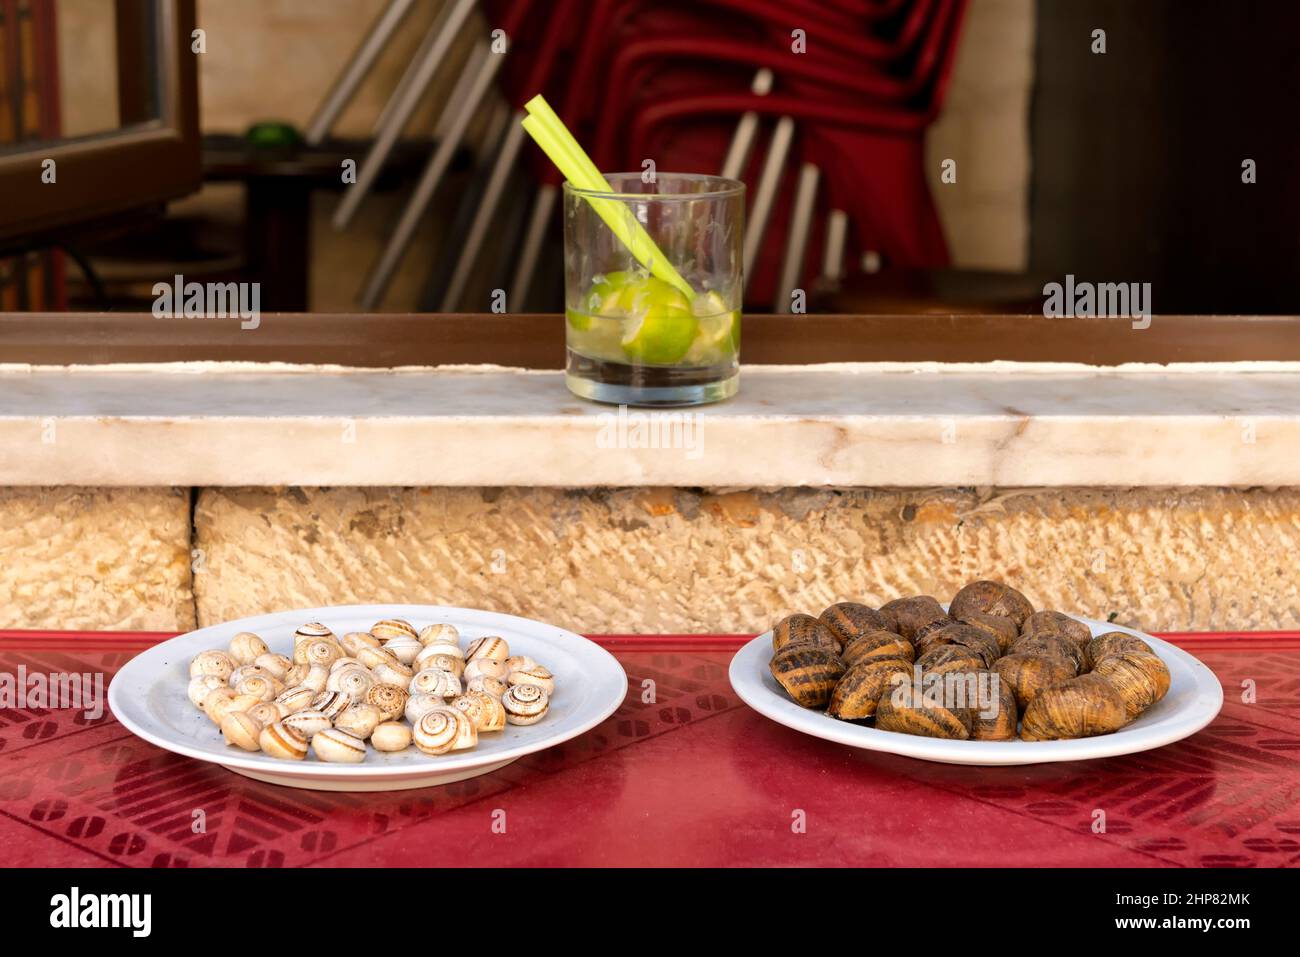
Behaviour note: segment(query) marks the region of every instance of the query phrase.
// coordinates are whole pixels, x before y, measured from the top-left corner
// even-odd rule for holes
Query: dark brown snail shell
[[[915,650],[912,644],[897,634],[887,631],[880,630],[870,632],[850,640],[844,647],[841,656],[850,667],[862,661],[872,658],[902,657],[911,662],[915,656]]]
[[[971,738],[977,740],[1002,741],[1016,739],[1019,714],[1013,691],[996,673],[991,671],[981,673],[978,677],[982,683],[981,687],[994,696],[992,701],[978,701],[971,706]]]
[[[813,644],[837,653],[841,650],[841,644],[832,631],[816,618],[805,614],[793,614],[783,619],[774,626],[772,640],[774,651],[779,651],[788,646],[799,644]]]
[[[1042,610],[1034,613],[1027,618],[1021,628],[1021,636],[1025,637],[1041,634],[1054,634],[1068,639],[1085,649],[1092,637],[1088,626],[1060,612],[1049,610]]]
[[[836,685],[846,670],[846,664],[831,650],[816,644],[802,643],[787,646],[776,653],[769,664],[772,675],[797,704],[807,708],[821,708],[826,706]]]
[[[893,619],[898,626],[892,630],[915,643],[919,635],[932,628],[939,627],[952,621],[936,599],[930,596],[914,596],[894,600],[881,607],[880,612]]]
[[[996,640],[999,646],[1000,654],[1006,654],[1011,646],[1019,636],[1019,631],[1014,621],[1006,616],[996,615],[974,612],[957,619],[988,634]]]
[[[926,632],[917,642],[918,650],[924,653],[934,648],[944,645],[958,645],[973,651],[982,659],[984,667],[989,667],[1002,654],[997,639],[986,632],[972,626],[957,622],[950,623]]]
[[[853,602],[842,602],[830,606],[823,611],[819,619],[845,646],[853,639],[871,632],[891,630],[892,620],[878,611],[862,604]]]
[[[1013,654],[999,658],[992,668],[999,676],[1001,682],[1009,686],[1015,697],[1018,709],[1023,713],[1035,697],[1046,689],[1075,677],[1076,673],[1073,664],[1065,658],[1031,654]]]
[[[1130,721],[1166,695],[1170,685],[1170,675],[1167,667],[1157,655],[1138,652],[1126,652],[1107,656],[1097,663],[1092,673],[1102,677],[1111,683],[1124,701],[1127,716]]]
[[[957,645],[937,645],[920,656],[916,662],[923,676],[931,674],[945,674],[959,672],[978,672],[988,667],[979,654],[970,649]]]
[[[1088,670],[1086,649],[1060,634],[1041,632],[1035,634],[1021,637],[1012,646],[1008,654],[1017,655],[1043,655],[1062,658],[1071,662],[1075,676]]]
[[[924,693],[919,693],[912,683],[905,683],[888,690],[882,695],[876,710],[876,729],[930,737],[952,739],[969,739],[971,730],[971,717],[969,709],[944,707],[926,703]]]
[[[831,716],[844,720],[857,720],[872,717],[875,713],[879,700],[893,685],[896,680],[911,681],[913,668],[910,660],[899,657],[891,658],[871,658],[849,668],[837,684],[832,694],[828,710]]]
[[[1094,736],[1114,732],[1127,723],[1125,703],[1119,692],[1102,676],[1090,673],[1071,679],[1041,692],[1024,711],[1020,737],[1027,741],[1069,739]]]
[[[1137,637],[1124,632],[1112,631],[1098,636],[1090,641],[1088,645],[1088,653],[1089,659],[1094,665],[1110,655],[1131,652],[1154,654],[1149,644]]]
[[[1000,615],[1011,618],[1019,628],[1034,611],[1033,606],[1023,594],[1001,582],[982,580],[964,586],[952,599],[949,612],[955,618],[960,618],[972,613]]]

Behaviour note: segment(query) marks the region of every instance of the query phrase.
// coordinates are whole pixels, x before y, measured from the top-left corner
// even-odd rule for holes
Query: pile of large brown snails
[[[462,649],[457,629],[449,624],[433,624],[418,631],[406,620],[390,619],[377,622],[366,632],[351,632],[338,637],[322,623],[306,623],[295,631],[292,657],[273,653],[259,636],[248,631],[235,635],[227,649],[203,651],[190,662],[188,697],[218,728],[229,746],[288,760],[305,760],[310,748],[321,761],[345,763],[364,762],[370,747],[381,752],[402,752],[412,745],[424,754],[439,755],[476,747],[480,734],[504,731],[507,724],[532,725],[546,716],[555,684],[551,671],[528,656],[512,655],[505,639],[493,636],[477,638]]]
[[[995,581],[976,581],[959,590],[946,612],[933,596],[916,596],[891,601],[877,609],[850,602],[834,604],[817,617],[795,613],[774,627],[771,674],[796,703],[845,721],[872,721],[877,729],[942,738],[998,741],[1071,739],[1111,733],[1127,724],[1165,695],[1171,682],[1168,668],[1144,640],[1116,630],[1093,638],[1087,626],[1057,611],[1037,611],[1020,591]]]

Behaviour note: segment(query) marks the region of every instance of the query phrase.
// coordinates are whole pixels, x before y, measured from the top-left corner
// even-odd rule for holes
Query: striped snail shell
[[[414,636],[402,635],[389,640],[382,646],[400,662],[405,665],[411,665],[423,647]]]
[[[851,639],[844,647],[841,657],[849,667],[872,658],[891,658],[900,657],[910,661],[915,659],[915,650],[911,642],[892,632],[884,630],[874,630]]]
[[[451,702],[452,707],[465,713],[473,723],[477,732],[492,732],[504,730],[507,722],[507,715],[502,701],[485,692],[473,691],[455,698]]]
[[[318,692],[313,689],[303,685],[288,688],[275,699],[275,703],[285,707],[291,714],[309,708],[313,699]]]
[[[1111,683],[1124,701],[1128,719],[1134,719],[1157,701],[1163,698],[1169,689],[1171,679],[1167,667],[1159,657],[1154,654],[1135,652],[1126,652],[1107,656],[1096,664],[1092,673],[1102,677]]]
[[[323,691],[314,697],[311,704],[313,709],[320,711],[332,720],[336,717],[352,703],[352,697],[344,692],[334,691]]]
[[[483,691],[497,698],[502,697],[509,686],[506,682],[500,679],[484,675],[477,675],[466,682],[465,691]]]
[[[296,646],[294,654],[294,662],[327,667],[344,654],[342,649],[334,639],[319,638],[303,641]]]
[[[365,668],[357,658],[349,656],[344,656],[336,659],[330,666],[328,670],[331,675],[340,669],[353,666],[358,667]]]
[[[385,721],[395,720],[403,715],[409,696],[404,687],[388,684],[376,684],[366,694],[366,701],[378,707]]]
[[[905,682],[884,692],[877,706],[875,722],[876,729],[930,737],[969,740],[971,729],[971,713],[969,708],[949,708],[927,702],[924,691],[918,691],[913,683]]]
[[[316,733],[311,739],[311,745],[320,760],[332,763],[359,763],[365,760],[366,752],[366,745],[363,739],[345,731],[334,728],[328,728]]]
[[[342,668],[331,673],[326,684],[326,690],[344,692],[351,696],[352,700],[363,700],[371,688],[377,683],[377,679],[367,670],[359,665]]]
[[[414,674],[413,669],[396,661],[382,663],[371,670],[377,682],[402,686],[408,685]]]
[[[459,678],[452,672],[434,668],[427,668],[419,672],[412,677],[407,689],[413,694],[424,694],[437,696],[445,698],[453,697],[461,693],[461,684]]]
[[[252,695],[262,702],[271,701],[285,689],[279,680],[268,674],[251,674],[240,681],[235,687],[236,693]]]
[[[506,664],[510,671],[522,671],[537,667],[539,663],[534,659],[526,655],[513,655],[506,659]]]
[[[530,684],[538,686],[549,695],[554,693],[555,685],[554,677],[548,669],[539,664],[535,664],[530,668],[511,671],[507,677],[507,684],[512,686],[517,685]]]
[[[293,652],[291,656],[295,662],[299,662],[298,651],[300,646],[310,641],[324,639],[336,642],[335,634],[326,626],[318,622],[310,622],[299,627],[295,632],[293,642]]]
[[[846,664],[833,650],[818,644],[794,644],[785,646],[772,657],[769,667],[771,674],[797,704],[807,708],[821,708],[828,704],[834,688],[846,671]]]
[[[227,744],[249,751],[260,751],[259,737],[263,729],[263,724],[247,712],[231,712],[224,717],[219,728]]]
[[[889,631],[892,623],[888,617],[865,605],[854,602],[842,602],[828,606],[817,619],[829,629],[842,644],[846,644],[852,640],[872,632]]]
[[[477,742],[477,732],[469,717],[462,712],[453,708],[439,707],[423,715],[415,725],[413,732],[413,742],[422,752],[433,755],[445,754],[450,751],[472,748]]]
[[[849,668],[835,686],[829,702],[828,714],[842,720],[858,720],[872,717],[883,694],[898,680],[911,681],[913,674],[913,666],[910,659],[899,656],[890,658],[866,658]]]
[[[418,723],[421,717],[431,711],[440,708],[446,707],[446,701],[439,696],[426,694],[414,694],[405,703],[403,714],[406,720],[414,724]]]
[[[382,664],[401,664],[393,654],[382,647],[363,647],[358,650],[356,657],[359,663],[372,670]]]
[[[416,657],[413,666],[418,669],[437,668],[450,671],[459,677],[463,676],[466,666],[463,654],[451,654],[445,650],[448,646],[432,644],[424,647]]]
[[[376,622],[370,629],[370,634],[382,642],[404,636],[416,639],[417,633],[414,627],[407,621],[403,619],[387,619]]]
[[[1094,665],[1110,655],[1131,652],[1153,654],[1151,647],[1142,639],[1124,632],[1112,631],[1098,636],[1090,641],[1087,648],[1088,658]]]
[[[936,647],[951,645],[962,647],[978,655],[984,667],[989,667],[1001,654],[1001,649],[997,639],[986,631],[958,622],[954,621],[926,631],[916,642],[917,653],[923,654]]]
[[[421,644],[426,646],[434,642],[449,644],[459,647],[459,632],[455,627],[449,624],[439,623],[429,625],[418,632],[417,639]]]
[[[977,740],[1015,740],[1019,715],[1013,691],[1006,683],[1002,682],[995,672],[982,672],[979,676],[985,687],[994,693],[995,701],[977,702],[971,710],[971,738]]]
[[[1056,635],[1070,640],[1081,648],[1085,648],[1092,639],[1091,631],[1087,625],[1061,612],[1050,610],[1042,610],[1028,616],[1021,627],[1021,636],[1026,637],[1043,634]]]
[[[335,719],[334,725],[337,729],[345,731],[362,739],[369,738],[376,727],[381,723],[382,715],[376,706],[363,701],[351,705]]]
[[[1076,675],[1088,670],[1086,646],[1082,646],[1060,634],[1044,631],[1040,631],[1034,634],[1025,635],[1018,639],[1011,647],[1009,655],[1029,654],[1063,658],[1071,663]]]
[[[837,654],[841,647],[840,641],[828,627],[816,618],[805,614],[792,614],[779,621],[772,629],[772,641],[774,651],[779,651],[788,646],[810,644],[821,646]]]
[[[308,749],[308,738],[282,721],[262,728],[259,738],[261,750],[269,756],[281,759],[294,760],[305,760]]]
[[[510,655],[508,644],[503,638],[496,636],[486,636],[471,641],[467,647],[465,654],[466,661],[471,662],[484,659],[504,662]]]
[[[879,611],[894,622],[895,626],[891,630],[916,643],[928,631],[949,623],[953,620],[934,597],[927,595],[903,597],[882,605]]]
[[[1022,593],[1000,582],[983,580],[968,584],[958,591],[951,601],[949,612],[955,619],[972,612],[1000,615],[1011,618],[1020,628],[1034,612],[1033,606]]]
[[[916,665],[921,669],[923,676],[959,673],[975,673],[986,669],[988,665],[982,656],[970,649],[959,645],[945,644],[935,646],[920,656],[916,661]]]
[[[1043,691],[1032,700],[1024,711],[1020,737],[1025,741],[1071,739],[1109,733],[1117,730],[1127,723],[1126,701],[1106,678],[1095,673],[1089,673],[1063,682]]]
[[[538,686],[529,684],[511,686],[502,697],[501,702],[506,714],[507,721],[511,724],[520,725],[531,725],[541,720],[545,715],[549,707],[549,695]]]
[[[187,688],[187,695],[195,707],[202,709],[204,700],[211,691],[218,689],[232,690],[227,687],[226,681],[217,675],[201,675],[190,678]]]
[[[1046,689],[1075,677],[1074,664],[1065,658],[1033,654],[1011,654],[998,659],[992,668],[999,676],[1001,682],[1009,686],[1014,694],[1018,708],[1023,715],[1034,698]]]
[[[226,652],[214,649],[202,652],[191,661],[189,668],[189,674],[191,678],[201,675],[215,675],[224,681],[229,679],[235,667],[235,663]]]
[[[236,663],[242,665],[254,663],[258,657],[268,652],[267,644],[256,634],[249,632],[240,632],[232,638],[229,648],[229,655]]]
[[[350,632],[343,635],[339,640],[340,646],[347,655],[357,657],[360,651],[364,647],[378,648],[381,644],[380,640],[367,632]]]
[[[281,705],[274,701],[267,701],[259,704],[245,712],[257,720],[263,726],[277,722],[285,718],[290,712]]]
[[[464,680],[469,680],[477,676],[482,675],[507,680],[509,673],[509,669],[504,660],[480,658],[469,661],[465,666],[463,674]]]
[[[310,673],[311,666],[305,663],[301,664],[293,663],[282,679],[286,685],[290,687],[302,684],[303,679]]]
[[[1019,631],[1014,620],[1007,617],[979,612],[968,612],[957,620],[987,634],[997,642],[1000,650],[1000,654],[1004,655],[1009,651],[1010,647],[1019,637]]]
[[[396,752],[405,750],[412,742],[412,729],[404,723],[395,721],[388,721],[378,725],[371,734],[370,743],[377,751],[386,752]]]
[[[229,703],[237,697],[237,693],[232,689],[224,685],[209,692],[203,699],[202,708],[209,720],[219,726],[226,712],[229,708]]]
[[[289,656],[268,652],[260,656],[252,663],[279,679],[284,680],[293,663]]]
[[[330,717],[321,711],[313,709],[308,709],[291,714],[281,719],[281,723],[288,727],[293,729],[305,737],[310,738],[320,731],[333,725]]]

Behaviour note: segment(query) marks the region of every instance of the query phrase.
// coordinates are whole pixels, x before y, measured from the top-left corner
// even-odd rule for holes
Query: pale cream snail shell
[[[329,677],[325,690],[346,692],[355,700],[363,700],[368,692],[377,682],[376,677],[358,664],[334,671]]]
[[[470,718],[478,732],[491,732],[504,730],[507,722],[507,716],[501,700],[483,691],[471,691],[452,700],[451,706],[463,712]]]
[[[343,655],[343,650],[335,640],[331,639],[320,638],[305,641],[297,645],[294,654],[294,663],[324,666],[326,668]]]
[[[366,752],[366,745],[364,740],[345,731],[334,728],[328,728],[315,734],[311,739],[311,745],[320,760],[333,763],[359,763],[365,760]]]
[[[189,669],[190,678],[202,675],[215,675],[224,681],[229,679],[236,666],[234,662],[226,652],[214,649],[201,652],[191,661]]]
[[[281,719],[281,723],[309,739],[318,732],[332,726],[331,718],[319,710],[309,709],[291,714]]]
[[[378,707],[385,721],[395,720],[403,715],[409,696],[404,687],[388,684],[377,684],[367,692],[366,701]]]
[[[507,679],[509,670],[504,660],[479,658],[469,661],[465,668],[463,676],[466,681],[480,675],[497,678],[503,680]]]
[[[406,701],[403,713],[405,719],[414,725],[427,713],[438,708],[446,707],[446,701],[439,696],[427,694],[414,694]]]
[[[416,635],[422,646],[437,642],[450,644],[459,648],[459,632],[453,625],[442,623],[428,625]]]
[[[287,688],[274,701],[283,706],[291,713],[297,712],[309,708],[313,699],[319,692],[306,686],[301,685]]]
[[[298,683],[302,686],[311,688],[319,693],[325,690],[328,682],[329,672],[326,666],[317,664],[309,665],[308,671]]]
[[[283,675],[282,679],[288,687],[300,685],[311,669],[310,665],[304,663],[302,664],[292,664],[288,671]]]
[[[409,637],[413,639],[417,639],[417,633],[414,627],[404,619],[387,619],[376,622],[370,629],[370,634],[381,641],[386,641],[400,637]]]
[[[223,683],[220,687],[211,690],[203,697],[201,707],[209,719],[215,724],[219,725],[221,720],[225,713],[227,703],[237,697],[237,693]]]
[[[290,713],[286,708],[275,701],[267,701],[254,706],[245,713],[258,720],[262,726],[280,721]]]
[[[348,632],[338,639],[341,647],[347,655],[356,657],[361,649],[365,647],[379,648],[381,644],[380,640],[366,632]]]
[[[405,686],[409,684],[414,674],[413,669],[395,660],[391,662],[384,662],[371,669],[374,676],[379,683],[391,684],[399,686]]]
[[[332,720],[345,710],[352,702],[351,696],[343,692],[333,691],[324,691],[315,696],[312,701],[312,708],[323,713]]]
[[[517,725],[529,725],[539,722],[545,715],[549,707],[549,696],[540,686],[529,684],[512,685],[502,697],[501,702],[505,710],[508,722]]]
[[[415,725],[412,737],[417,748],[426,754],[439,755],[450,751],[471,748],[477,743],[477,733],[469,717],[457,709],[439,707],[423,715]]]
[[[538,686],[549,695],[553,694],[555,686],[554,678],[550,671],[543,666],[535,664],[532,668],[511,671],[507,678],[507,682],[510,686],[529,684]]]
[[[350,667],[359,667],[364,669],[365,667],[357,658],[346,655],[335,660],[329,667],[329,672],[331,675],[335,672],[343,668]]]
[[[284,681],[289,669],[293,667],[293,661],[285,655],[267,652],[256,659],[253,663],[282,681]]]
[[[490,660],[505,661],[510,655],[508,644],[503,638],[496,636],[485,636],[470,642],[466,650],[465,657],[468,662],[485,659]]]
[[[269,676],[270,673],[256,664],[239,665],[234,669],[228,679],[228,684],[232,687],[237,686],[241,681],[250,676],[256,675]]]
[[[412,739],[412,729],[404,723],[395,721],[389,721],[380,724],[375,728],[370,737],[370,743],[377,751],[388,752],[396,752],[404,750],[410,746]]]
[[[247,712],[231,712],[224,717],[220,726],[221,733],[228,744],[249,751],[260,751],[259,738],[264,726],[260,721]]]
[[[272,757],[291,760],[303,760],[307,757],[309,739],[296,730],[281,722],[264,727],[259,736],[259,743],[263,752]]]
[[[361,647],[356,654],[357,660],[366,668],[372,669],[382,664],[401,664],[393,654],[382,647]]]
[[[466,663],[462,657],[439,650],[447,646],[429,645],[424,648],[421,653],[417,655],[413,667],[420,670],[435,668],[450,671],[460,677],[464,674]]]
[[[335,640],[335,635],[327,626],[318,622],[308,622],[296,629],[294,636],[294,650],[301,644],[310,640],[323,639]]]
[[[235,687],[236,693],[252,695],[262,702],[271,701],[285,689],[279,680],[268,674],[252,674],[242,679]]]
[[[226,681],[217,675],[201,675],[190,678],[187,688],[187,694],[192,703],[199,709],[203,709],[203,701],[210,692],[217,689],[232,690],[227,687]]]
[[[526,655],[513,655],[506,659],[506,664],[511,671],[519,671],[528,670],[535,667],[539,664],[536,660]]]
[[[411,665],[423,647],[414,636],[403,635],[389,640],[383,645],[384,649],[394,656],[400,662],[405,665]]]
[[[254,663],[258,657],[268,652],[268,647],[260,637],[250,632],[240,632],[233,637],[229,646],[229,656],[238,664],[242,665]]]
[[[483,675],[477,675],[466,682],[466,691],[482,691],[498,698],[503,696],[508,687],[507,683],[501,679]]]
[[[362,739],[369,738],[377,726],[381,723],[382,717],[379,709],[374,705],[362,701],[351,705],[334,720],[334,727]]]
[[[446,698],[461,694],[461,684],[459,678],[452,672],[434,668],[428,668],[419,672],[411,678],[408,689],[412,694],[425,694],[438,696]]]

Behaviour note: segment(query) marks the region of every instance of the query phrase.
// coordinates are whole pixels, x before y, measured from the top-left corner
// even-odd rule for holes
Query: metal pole
[[[512,282],[508,300],[511,312],[521,311],[525,308],[547,229],[551,221],[559,190],[555,185],[543,184],[539,188],[534,200],[523,243],[517,259],[516,273]]]
[[[808,241],[811,230],[816,198],[821,171],[813,164],[804,163],[801,168],[788,231],[785,251],[773,311],[779,314],[791,313],[791,295],[801,279]]]
[[[773,135],[771,145],[760,176],[744,237],[743,254],[744,282],[747,288],[752,276],[752,270],[763,241],[765,231],[775,200],[775,196],[795,132],[795,123],[791,117],[784,116],[779,119]]]
[[[758,133],[760,118],[756,111],[746,111],[741,117],[736,128],[721,170],[721,175],[726,178],[737,179],[742,175]],[[751,85],[751,92],[760,96],[766,96],[771,90],[774,79],[773,71],[764,67],[756,73]]]

